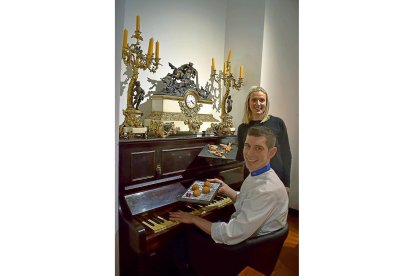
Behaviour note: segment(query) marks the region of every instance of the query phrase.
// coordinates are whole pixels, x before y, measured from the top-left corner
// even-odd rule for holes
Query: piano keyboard
[[[184,205],[193,215],[200,216],[214,209],[223,207],[233,203],[229,197],[225,197],[217,195],[215,200],[213,200],[210,204],[206,205],[197,204],[189,205]],[[152,230],[156,233],[167,229],[181,223],[177,222],[168,220],[168,214],[159,216],[153,216],[144,220],[140,220],[143,224]],[[200,208],[195,208],[194,206],[198,206]]]

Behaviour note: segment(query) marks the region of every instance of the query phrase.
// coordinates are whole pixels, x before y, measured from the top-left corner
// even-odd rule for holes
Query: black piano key
[[[161,221],[163,222],[161,223],[165,223],[166,221],[170,221],[164,217],[166,215],[162,214],[164,215],[157,215],[157,218]]]
[[[159,216],[161,217],[167,221],[172,222],[174,221],[170,220],[169,213],[165,213],[167,214],[163,214]]]
[[[152,226],[155,226],[155,224],[149,221],[147,217],[146,219],[142,220],[144,221]]]
[[[169,219],[169,213],[162,213],[164,214],[160,214],[159,217],[163,218],[163,219],[168,221]]]
[[[186,207],[186,212],[190,212],[194,210],[196,208],[191,207],[193,206],[188,205],[184,206]]]
[[[152,230],[150,227],[143,223],[143,221],[144,221],[149,224],[152,225],[152,224],[145,220],[138,220],[142,226],[143,226],[146,231],[153,232],[153,228]]]
[[[146,225],[144,224],[142,224],[142,225],[147,232],[153,232],[153,230]]]
[[[161,224],[165,221],[163,221],[155,216],[150,218],[152,219],[151,220],[156,222],[160,224]]]

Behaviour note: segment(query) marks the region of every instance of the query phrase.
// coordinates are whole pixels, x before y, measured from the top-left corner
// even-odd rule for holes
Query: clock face
[[[196,103],[197,103],[195,96],[191,94],[188,94],[185,99],[185,104],[186,102],[187,107],[192,109],[192,108],[196,107]]]

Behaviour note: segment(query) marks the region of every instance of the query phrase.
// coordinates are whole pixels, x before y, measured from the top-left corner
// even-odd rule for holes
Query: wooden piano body
[[[169,221],[168,212],[174,210],[183,210],[206,218],[212,221],[227,219],[234,209],[229,198],[218,195],[211,204],[207,205],[178,202],[177,196],[182,195],[185,191],[194,181],[217,177],[221,178],[235,189],[239,189],[243,179],[243,163],[235,160],[200,157],[198,155],[206,144],[220,144],[237,143],[236,136],[224,137],[210,136],[204,137],[184,136],[159,139],[123,140],[119,141],[119,234],[120,266],[121,276],[128,275],[150,275],[155,274],[155,269],[163,265],[161,254],[174,238],[188,226]]]

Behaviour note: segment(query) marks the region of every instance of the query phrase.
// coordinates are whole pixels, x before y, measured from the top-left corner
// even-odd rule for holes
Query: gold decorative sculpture
[[[125,117],[124,121],[119,127],[119,138],[130,138],[136,135],[142,135],[147,136],[147,128],[143,126],[142,116],[143,112],[139,110],[139,105],[144,97],[145,91],[140,87],[140,83],[138,80],[138,69],[146,70],[147,69],[154,74],[158,68],[160,59],[159,56],[159,41],[156,42],[156,46],[155,59],[153,52],[153,38],[151,37],[149,41],[148,51],[147,54],[143,53],[140,41],[143,41],[140,29],[140,17],[136,16],[136,28],[135,33],[130,37],[138,40],[134,43],[130,44],[127,43],[128,37],[128,30],[124,29],[123,37],[122,58],[126,66],[130,66],[132,69],[132,75],[128,86],[127,97],[127,108],[123,110],[123,114]]]
[[[174,122],[167,122],[167,123],[159,121],[155,121],[151,120],[149,128],[149,132],[158,137],[164,138],[170,135],[171,134],[176,134],[177,129],[175,126]]]
[[[231,112],[232,108],[232,100],[230,95],[230,88],[233,88],[239,91],[243,84],[243,74],[244,76],[243,66],[240,66],[240,74],[238,80],[235,79],[232,73],[231,63],[230,61],[232,54],[232,50],[230,50],[227,60],[223,65],[223,71],[219,71],[218,76],[216,73],[215,61],[212,57],[212,69],[211,76],[216,82],[220,82],[222,79],[225,88],[225,92],[222,98],[221,105],[221,122],[217,124],[212,122],[211,127],[214,133],[219,136],[224,135],[228,135],[235,133],[234,126],[232,121],[232,117],[229,113]]]

